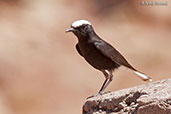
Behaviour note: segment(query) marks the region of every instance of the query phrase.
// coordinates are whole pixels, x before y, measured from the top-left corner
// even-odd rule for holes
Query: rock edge
[[[130,88],[112,92],[106,93],[102,94],[104,95],[99,95],[93,96],[87,99],[84,104],[83,107],[83,114],[171,114],[171,78],[169,78],[169,79],[157,81],[158,82],[153,82],[146,84]]]

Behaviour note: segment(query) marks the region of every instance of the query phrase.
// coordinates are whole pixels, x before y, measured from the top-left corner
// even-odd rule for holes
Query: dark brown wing
[[[76,45],[76,49],[78,53],[82,56],[83,56],[80,50],[78,43]]]
[[[131,69],[135,71],[138,71],[136,69],[132,67],[122,55],[112,46],[106,42],[102,40],[98,40],[100,41],[95,41],[94,44],[97,49],[102,53],[113,61],[119,64],[120,65],[122,65]]]

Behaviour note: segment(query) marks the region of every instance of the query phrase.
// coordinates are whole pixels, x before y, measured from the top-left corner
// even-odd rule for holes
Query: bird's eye
[[[85,29],[86,27],[87,26],[82,26],[82,29]]]

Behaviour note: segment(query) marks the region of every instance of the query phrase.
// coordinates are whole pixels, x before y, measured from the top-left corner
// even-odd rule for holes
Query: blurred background
[[[80,114],[82,110],[82,106],[87,97],[97,93],[105,79],[102,73],[91,67],[76,51],[75,46],[77,39],[72,33],[65,33],[65,30],[70,27],[73,21],[80,19],[87,19],[92,23],[97,33],[105,40],[110,43],[121,52],[134,67],[147,74],[155,81],[171,77],[171,9],[169,1],[166,1],[168,5],[143,5],[140,0],[67,0],[0,0],[0,114]],[[129,70],[121,68],[114,73],[114,80],[106,90],[107,91],[113,91],[138,85],[145,83]]]

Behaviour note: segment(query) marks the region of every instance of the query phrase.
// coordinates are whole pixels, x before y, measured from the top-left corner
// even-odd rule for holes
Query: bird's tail
[[[138,75],[136,76],[140,76],[138,77],[140,78],[144,81],[148,81],[151,82],[152,80],[153,79],[143,73],[137,70],[128,63],[129,64],[125,65],[126,67],[132,70],[133,70],[134,73]]]
[[[151,82],[152,80],[152,79],[143,73],[140,72],[136,70],[136,71],[133,72],[139,76],[139,79],[140,77],[143,81],[147,81]]]

